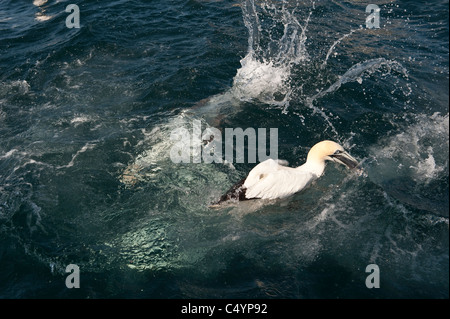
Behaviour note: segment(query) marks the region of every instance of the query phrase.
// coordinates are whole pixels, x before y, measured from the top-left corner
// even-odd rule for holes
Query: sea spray
[[[399,62],[382,58],[377,58],[358,63],[349,68],[342,76],[339,76],[338,80],[326,89],[324,90],[320,90],[320,92],[309,98],[307,98],[307,105],[311,107],[314,101],[323,97],[328,94],[332,93],[336,91],[344,84],[350,82],[355,82],[362,83],[362,77],[365,75],[370,75],[384,67],[387,68],[387,72],[395,71],[401,74],[402,76],[407,77],[408,75],[407,71]]]
[[[242,6],[243,19],[249,35],[248,42],[248,51],[246,55],[241,61],[241,66],[233,80],[233,86],[230,90],[236,98],[242,101],[254,101],[287,108],[291,95],[292,89],[290,85],[291,71],[294,65],[308,60],[309,56],[306,49],[306,32],[311,14],[311,11],[306,20],[301,24],[296,17],[295,6],[292,10],[287,7],[286,1],[276,4],[264,1],[256,5],[254,0],[245,0]]]
[[[431,115],[422,114],[414,115],[406,124],[398,125],[398,130],[395,134],[391,134],[369,149],[370,157],[366,164],[370,179],[375,183],[383,187],[387,193],[404,203],[412,205],[448,218],[448,197],[444,195],[448,190],[448,186],[444,186],[448,180],[449,132],[449,119],[448,114],[435,113]]]

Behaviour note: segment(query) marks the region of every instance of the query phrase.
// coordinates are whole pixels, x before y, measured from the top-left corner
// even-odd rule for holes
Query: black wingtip
[[[245,198],[246,188],[244,187],[244,183],[246,179],[244,178],[233,186],[223,195],[220,198],[217,202],[211,204],[209,207],[214,208],[219,207],[222,203],[230,201],[230,200],[241,201],[247,200],[246,196]]]

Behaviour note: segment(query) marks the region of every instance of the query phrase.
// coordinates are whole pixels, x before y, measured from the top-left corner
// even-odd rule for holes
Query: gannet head
[[[307,162],[323,163],[327,160],[333,161],[344,165],[351,169],[356,167],[359,163],[353,157],[346,152],[342,146],[335,142],[326,140],[318,143],[313,146],[310,150],[307,157]]]

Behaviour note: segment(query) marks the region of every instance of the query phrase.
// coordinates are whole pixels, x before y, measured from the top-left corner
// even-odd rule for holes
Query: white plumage
[[[279,161],[269,159],[257,165],[249,174],[244,183],[244,186],[246,190],[245,196],[247,199],[254,198],[269,199],[282,198],[298,192],[304,188],[313,180],[318,177],[313,171],[306,170],[302,167],[298,168],[294,168],[283,166],[288,163],[281,163],[284,165],[280,165]]]

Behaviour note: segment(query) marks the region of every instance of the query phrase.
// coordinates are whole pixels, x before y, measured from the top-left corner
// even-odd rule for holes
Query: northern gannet
[[[336,162],[345,165],[349,168],[354,168],[359,164],[356,160],[344,150],[344,148],[336,142],[326,140],[318,143],[313,146],[308,153],[306,163],[296,168],[288,167],[287,161],[269,159],[260,163],[251,170],[247,177],[236,184],[214,204],[210,207],[215,207],[221,203],[233,199],[241,201],[252,199],[271,199],[284,198],[294,194],[300,191],[306,187],[313,181],[318,178],[323,174],[326,164],[326,160]]]

